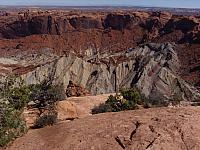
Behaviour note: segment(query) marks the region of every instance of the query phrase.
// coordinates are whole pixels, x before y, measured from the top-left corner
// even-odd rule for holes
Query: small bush
[[[12,106],[5,103],[1,103],[0,106],[0,147],[2,147],[6,145],[11,141],[17,137],[23,135],[26,131],[26,127],[25,123],[22,119],[21,117],[21,113],[20,111],[13,108]]]
[[[6,77],[4,82],[1,82],[0,87],[0,147],[6,146],[8,143],[17,137],[23,135],[26,131],[26,125],[24,121],[21,117],[22,109],[27,105],[29,98],[30,93],[29,88],[24,84],[23,79],[12,76],[8,76],[10,77]]]
[[[143,97],[138,89],[134,88],[133,89],[125,90],[121,90],[121,95],[116,94],[115,96],[111,95],[110,95],[108,99],[105,103],[106,104],[102,104],[92,109],[92,114],[102,113],[107,112],[115,112],[127,110],[131,110],[136,109],[138,104],[142,104],[142,99]]]
[[[104,103],[100,104],[100,105],[93,108],[92,110],[92,114],[95,114],[108,112],[112,112],[112,107],[108,104],[102,104]]]
[[[37,119],[33,128],[42,128],[49,125],[52,125],[57,122],[57,113],[55,110],[55,105],[57,101],[62,100],[65,98],[65,93],[64,89],[62,85],[54,85],[46,80],[44,80],[41,84],[31,85],[30,87],[31,91],[31,95],[30,99],[36,103],[36,105],[35,107],[39,109],[41,116]],[[43,112],[45,108],[48,112],[48,113],[43,115]]]
[[[16,87],[12,89],[7,93],[9,94],[8,99],[9,103],[16,109],[19,110],[25,107],[29,101],[30,100],[30,96],[31,92],[29,88],[26,86],[22,86],[24,87]]]
[[[5,81],[2,86],[2,92],[1,97],[7,101],[8,101],[11,106],[12,104],[12,107],[18,110],[20,110],[24,108],[27,104],[29,101],[31,92],[28,86],[25,85],[23,80],[19,77],[11,76],[13,77],[7,77],[5,80]]]
[[[142,100],[141,102],[141,95],[140,91],[136,88],[132,88],[132,89],[125,90],[121,90],[121,94],[123,97],[125,99],[129,101],[131,101],[138,104],[141,104]]]
[[[64,88],[60,85],[54,85],[50,83],[49,84],[46,80],[41,83],[42,84],[30,85],[31,92],[30,99],[30,100],[35,102],[36,103],[38,108],[43,108],[45,107],[54,105],[56,101],[61,100],[63,100],[65,97],[65,93]]]
[[[29,101],[33,101],[36,102],[37,106],[36,106],[40,111],[40,108],[44,110],[44,108],[49,110],[50,109],[54,108],[54,105],[57,100],[62,100],[65,93],[62,87],[63,86],[53,85],[45,81],[40,84],[32,85],[26,85],[20,77],[10,76],[5,78],[4,82],[0,82],[0,147],[6,146],[8,143],[17,137],[23,135],[26,131],[26,125],[24,121],[21,117],[22,111],[23,113],[23,108],[27,105]],[[54,111],[50,111],[51,113],[44,115],[38,119],[36,123],[36,127],[39,128],[43,127],[47,125],[51,125],[55,123],[57,119],[57,115]]]
[[[57,121],[57,113],[55,112],[53,113],[46,114],[37,119],[35,123],[33,128],[43,128],[43,127],[52,125],[56,123]]]

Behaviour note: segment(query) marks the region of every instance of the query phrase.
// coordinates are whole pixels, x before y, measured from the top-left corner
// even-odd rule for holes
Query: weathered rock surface
[[[47,47],[52,48],[52,52],[61,54],[65,53],[66,54],[73,51],[78,56],[84,56],[86,51],[89,49],[94,49],[94,53],[98,52],[110,52],[123,51],[130,48],[134,48],[140,44],[148,42],[160,43],[165,42],[175,42],[177,45],[176,51],[179,51],[178,56],[180,60],[181,72],[181,76],[192,85],[196,86],[200,86],[199,58],[200,54],[200,38],[199,30],[200,32],[199,16],[193,16],[188,14],[184,16],[185,13],[181,14],[182,13],[171,14],[167,12],[141,12],[125,10],[105,11],[86,11],[52,10],[30,10],[29,11],[13,12],[3,12],[0,18],[0,56],[14,56],[25,51],[28,53],[36,53]],[[1,68],[2,72],[9,72],[5,68]],[[26,68],[23,70],[32,69],[30,68]]]
[[[66,90],[69,82],[72,81],[78,85],[81,85],[94,95],[99,94],[112,93],[122,88],[128,88],[136,86],[148,97],[155,99],[170,99],[174,93],[178,93],[182,98],[182,99],[191,101],[198,100],[200,95],[197,89],[185,82],[179,75],[180,65],[176,50],[175,52],[176,45],[168,43],[158,44],[150,43],[133,49],[133,48],[123,52],[98,53],[95,55],[91,55],[92,51],[88,50],[89,54],[82,58],[80,58],[71,53],[67,55],[60,55],[52,54],[50,50],[47,50],[39,54],[31,55],[23,54],[7,59],[8,64],[3,64],[3,67],[10,71],[10,73],[21,75],[27,84],[32,84],[41,83],[44,79],[48,79],[53,83],[62,84]],[[81,88],[74,88],[74,90],[69,90],[69,96],[71,91],[72,96],[79,96],[81,93]],[[87,92],[82,91],[82,95],[87,95]]]
[[[76,85],[78,84],[73,83],[73,81],[69,81],[69,83],[67,87],[66,92],[67,97],[76,97],[77,95],[77,97],[81,96],[85,96],[90,95],[89,91],[88,91],[83,87],[80,85]]]
[[[26,122],[26,124],[28,128],[33,127],[36,121],[40,116],[41,115],[40,111],[36,108],[25,108],[22,114],[23,117],[25,122]]]
[[[62,123],[49,127],[37,130],[31,130],[23,137],[17,139],[7,150],[31,150],[40,149],[47,150],[51,149],[58,150],[68,149],[73,150],[98,149],[105,150],[114,150],[128,149],[141,150],[145,149],[152,150],[158,149],[169,150],[196,150],[200,149],[200,134],[199,136],[200,128],[200,111],[199,107],[186,107],[184,108],[165,108],[147,109],[114,113],[109,113],[91,116],[86,118],[75,120],[71,122]]]
[[[104,94],[100,95],[93,96],[75,97],[70,97],[65,100],[61,101],[58,101],[56,104],[56,111],[58,116],[57,117],[59,118],[57,118],[59,122],[61,121],[72,120],[85,117],[92,115],[92,109],[96,106],[98,106],[106,101],[110,95],[111,94]],[[23,113],[23,116],[26,122],[28,128],[29,127],[33,127],[35,122],[40,116],[44,115],[45,111],[46,110],[40,111],[38,110],[40,109],[34,108],[29,107],[25,109]],[[47,109],[46,111],[48,111]]]
[[[105,103],[105,102],[108,98],[111,95],[109,94],[103,94],[101,95],[93,96],[75,97],[71,97],[66,99],[66,100],[58,102],[56,108],[58,109],[56,109],[58,113],[58,120],[62,121],[67,120],[68,120],[86,117],[90,115],[92,115],[92,110],[95,106],[99,106],[101,103]]]

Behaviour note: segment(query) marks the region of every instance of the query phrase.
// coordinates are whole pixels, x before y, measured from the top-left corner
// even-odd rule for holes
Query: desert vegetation
[[[21,116],[23,109],[27,104],[29,100],[29,97],[31,93],[29,89],[22,81],[22,80],[15,77],[7,77],[6,79],[5,77],[5,82],[1,83],[0,102],[0,146],[3,147],[15,138],[19,136],[24,134],[26,131],[26,126]]]
[[[57,112],[52,110],[51,109],[48,113],[48,114],[43,115],[37,119],[33,127],[31,128],[42,128],[46,126],[55,124],[57,121]]]
[[[31,107],[39,108],[38,109],[40,112],[40,116],[36,121],[33,127],[31,128],[41,128],[48,125],[52,125],[56,123],[57,121],[57,113],[55,109],[56,102],[65,98],[64,87],[63,89],[62,85],[54,85],[50,82],[48,80],[44,80],[42,83],[29,86],[32,92],[31,95],[31,101],[35,104]]]
[[[17,110],[14,108],[9,104],[8,104],[1,102],[0,105],[0,147],[2,147],[9,143],[11,141],[15,138],[22,135],[26,132],[26,127],[25,123],[21,117],[21,110]]]
[[[23,119],[22,114],[24,107],[28,106],[28,103],[32,101],[34,105],[30,107],[35,107],[39,109],[41,114],[42,114],[44,110],[48,110],[47,113],[38,118],[35,123],[35,128],[40,128],[48,125],[52,125],[56,122],[57,114],[54,108],[56,101],[61,100],[64,95],[62,88],[62,86],[54,85],[46,80],[40,84],[30,85],[26,85],[20,77],[10,76],[4,79],[5,82],[2,82],[0,88],[0,148],[6,145],[15,138],[20,136],[26,133],[27,129],[26,124]]]
[[[174,106],[175,106],[179,105],[182,100],[183,100],[180,94],[174,93],[175,94],[171,95],[170,100],[168,100],[162,95],[158,93],[155,94],[148,98],[143,94],[141,92],[138,88],[134,87],[135,88],[128,89],[124,89],[120,90],[120,93],[116,93],[113,97],[113,95],[110,95],[107,101],[92,109],[92,114],[102,113],[109,112],[117,112],[121,111],[138,109],[140,107],[144,108],[159,107],[166,107],[170,105],[170,103]]]
[[[105,103],[106,104],[101,104],[98,106],[94,108],[93,107],[92,113],[94,114],[108,112],[115,112],[127,110],[132,110],[137,109],[139,105],[145,105],[143,106],[148,107],[147,100],[143,94],[135,87],[136,88],[129,89],[125,89],[121,90],[119,94],[117,92],[115,96],[111,95],[110,95],[108,99]]]

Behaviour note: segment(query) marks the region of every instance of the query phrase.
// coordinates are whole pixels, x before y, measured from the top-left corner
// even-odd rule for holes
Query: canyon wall
[[[0,54],[1,58],[0,67],[0,74],[6,74],[11,73],[21,75],[27,84],[32,84],[39,83],[45,79],[49,79],[52,82],[62,84],[66,88],[70,80],[84,87],[93,94],[112,93],[124,88],[128,88],[136,86],[148,97],[155,97],[161,95],[168,98],[176,92],[181,93],[182,99],[193,100],[197,98],[200,81],[200,72],[199,68],[200,56],[200,35],[199,37],[200,25],[199,16],[187,16],[175,15],[165,12],[122,12],[118,11],[114,12],[99,12],[57,11],[44,11],[40,12],[27,12],[16,15],[1,16],[0,27]]]
[[[52,48],[54,53],[65,54],[73,51],[79,57],[85,57],[85,52],[89,49],[93,49],[95,55],[97,52],[116,52],[125,51],[131,48],[134,48],[142,44],[150,42],[157,43],[169,42],[177,44],[176,49],[180,62],[181,77],[194,86],[199,87],[200,85],[199,59],[200,55],[200,25],[199,16],[189,16],[173,15],[167,12],[152,12],[116,11],[111,12],[101,11],[63,11],[47,11],[35,11],[21,12],[17,14],[8,13],[8,16],[0,16],[0,56],[11,55],[25,51],[32,53],[32,51],[37,52],[45,48]]]
[[[85,56],[84,58],[80,58],[72,53],[60,56],[58,55],[52,54],[50,50],[44,53],[36,54],[35,56],[29,55],[12,58],[7,58],[8,65],[4,64],[4,68],[2,67],[5,71],[16,74],[21,76],[27,84],[35,84],[40,83],[46,79],[55,84],[62,84],[66,90],[70,80],[77,84],[86,88],[92,95],[108,93],[112,93],[124,88],[130,88],[136,86],[148,97],[154,99],[160,97],[170,99],[172,95],[179,93],[183,99],[191,101],[197,100],[200,96],[199,92],[195,87],[191,86],[182,79],[181,78],[178,72],[180,68],[178,57],[174,49],[176,45],[168,43],[158,44],[150,43],[139,47],[122,52],[97,54],[99,55]],[[1,60],[5,62],[5,58]]]

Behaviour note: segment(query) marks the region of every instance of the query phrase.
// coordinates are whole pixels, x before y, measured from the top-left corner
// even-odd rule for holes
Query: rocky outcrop
[[[155,43],[174,42],[178,45],[175,50],[179,52],[178,55],[180,61],[180,65],[182,69],[181,75],[186,81],[195,86],[199,86],[199,78],[200,74],[196,67],[199,63],[198,57],[200,53],[199,34],[200,25],[198,16],[194,16],[190,15],[184,16],[179,13],[175,15],[167,12],[162,12],[124,11],[126,10],[120,11],[119,10],[113,11],[67,11],[63,10],[55,11],[51,10],[47,11],[40,11],[42,10],[35,11],[29,10],[31,11],[11,12],[7,17],[6,15],[0,16],[0,56],[14,56],[25,51],[29,53],[33,51],[35,53],[47,47],[52,49],[52,53],[63,54],[67,54],[73,51],[78,57],[84,57],[85,52],[89,49],[94,49],[95,53],[100,52],[118,52],[137,47],[138,45],[151,42]],[[184,54],[189,54],[190,57],[185,57]]]
[[[60,121],[71,120],[79,118],[83,118],[92,115],[92,109],[97,106],[98,106],[106,101],[111,94],[104,94],[100,95],[92,96],[76,97],[72,97],[68,98],[67,99],[63,101],[59,101],[56,106],[56,109],[58,113],[58,120]]]
[[[105,29],[110,28],[115,30],[119,30],[121,31],[125,29],[131,29],[131,26],[132,28],[135,22],[135,24],[139,23],[140,19],[139,17],[135,18],[137,17],[129,15],[113,14],[108,14],[105,19],[103,23]]]
[[[36,121],[40,116],[41,115],[40,111],[36,108],[25,108],[23,111],[22,115],[24,119],[24,120],[26,123],[27,128],[29,128],[33,127]]]
[[[200,109],[197,107],[187,107],[185,108],[167,108],[147,109],[114,113],[109,113],[91,116],[86,118],[75,120],[71,122],[62,123],[49,127],[37,130],[31,130],[23,137],[17,139],[12,145],[7,148],[9,150],[26,150],[45,149],[43,150],[52,149],[71,149],[75,150],[86,149],[100,149],[113,150],[132,149],[136,150],[147,149],[161,149],[166,150],[175,149],[179,150],[196,149],[200,149],[200,134],[199,136],[200,128],[199,126],[200,122]]]
[[[164,30],[166,33],[173,32],[175,30],[180,30],[184,33],[186,33],[194,30],[194,29],[199,23],[194,20],[187,18],[183,18],[179,19],[172,19],[167,22],[164,28]]]
[[[79,17],[71,18],[69,21],[69,22],[74,29],[90,29],[95,28],[93,29],[98,29],[102,28],[102,26],[101,22],[93,18],[91,18],[83,16],[84,17]]]
[[[19,20],[14,22],[7,25],[2,32],[2,35],[6,38],[11,38],[23,37],[32,35],[37,34],[35,35],[44,34],[53,34],[58,35],[68,30],[68,24],[67,20],[55,19],[51,17],[53,16],[35,16],[33,17],[32,17],[27,20]]]
[[[134,86],[138,86],[146,96],[155,95],[152,93],[160,93],[168,98],[173,95],[174,91],[178,91],[183,97],[183,99],[191,99],[192,93],[196,93],[196,89],[199,85],[199,57],[200,47],[198,43],[199,39],[199,17],[189,16],[173,15],[166,12],[119,12],[82,12],[72,11],[68,12],[64,11],[56,12],[52,11],[42,12],[37,12],[28,11],[17,15],[12,15],[8,17],[4,16],[0,22],[0,35],[2,35],[0,42],[0,56],[8,59],[12,62],[6,65],[4,63],[0,64],[0,68],[1,74],[13,73],[21,75],[26,80],[27,84],[32,84],[40,82],[49,77],[51,81],[59,84],[63,84],[66,90],[70,80],[76,84],[81,85],[92,94],[112,93],[121,88],[128,88]],[[196,88],[189,88],[189,92],[184,87],[190,87],[189,83]],[[77,90],[74,94],[69,94],[77,97]],[[152,43],[164,43],[162,44],[150,44]],[[172,44],[163,44],[168,42]],[[15,63],[11,64],[14,59]],[[9,40],[4,38],[10,38]],[[16,38],[23,37],[19,39]]]
[[[14,61],[15,65],[8,66],[13,73],[21,75],[27,84],[33,84],[40,83],[46,79],[50,80],[52,83],[61,84],[67,89],[69,95],[76,96],[87,94],[82,88],[75,86],[68,86],[69,81],[74,81],[75,84],[81,85],[91,93],[94,95],[98,94],[111,93],[123,88],[129,88],[136,86],[148,97],[154,99],[170,99],[172,95],[177,94],[185,100],[193,101],[199,99],[199,91],[187,83],[179,76],[180,64],[176,51],[174,50],[176,46],[169,43],[159,44],[150,43],[133,49],[130,49],[124,52],[112,53],[98,53],[95,55],[87,55],[83,58],[79,58],[73,54],[69,54],[68,56],[61,56],[55,55],[46,51],[45,54],[35,55],[35,57],[22,55]]]
[[[67,97],[74,97],[75,96],[76,97],[90,95],[90,93],[83,87],[79,85],[74,84],[73,81],[69,81],[69,83],[67,87],[66,92]]]
[[[65,100],[60,101],[56,102],[55,109],[57,113],[57,116],[58,122],[65,121],[70,121],[75,119],[82,118],[92,115],[92,109],[97,106],[101,105],[100,104],[105,102],[111,94],[105,94],[101,95],[92,96],[76,97],[70,97]],[[37,108],[31,107],[30,103],[27,108],[24,109],[23,113],[23,117],[25,120],[28,128],[29,128],[33,127],[37,119],[45,114],[46,114],[50,111],[47,109],[40,109],[40,110]]]
[[[14,19],[9,20],[11,17],[6,20],[8,23],[3,22],[3,24],[0,23],[0,34],[4,38],[10,38],[10,39],[27,36],[34,35],[46,34],[53,35],[62,35],[66,39],[71,40],[64,34],[70,32],[74,32],[78,33],[83,31],[89,33],[91,29],[97,31],[101,33],[110,35],[112,30],[122,31],[122,35],[122,36],[126,36],[127,40],[131,40],[133,37],[129,36],[128,33],[134,33],[142,39],[143,36],[148,36],[148,41],[152,41],[155,38],[160,38],[160,36],[164,36],[169,34],[173,32],[181,31],[184,35],[192,32],[199,31],[199,19],[193,16],[187,17],[173,15],[166,12],[157,12],[149,13],[143,12],[121,13],[107,13],[103,12],[98,14],[93,14],[89,13],[83,14],[62,12],[58,13],[46,13],[36,14],[29,12],[23,14],[16,19],[17,16],[13,17]],[[104,35],[96,35],[99,41]],[[136,28],[141,30],[142,34],[134,29]],[[136,39],[132,41],[136,43],[142,41],[135,41]],[[125,30],[127,30],[125,35],[123,35]],[[170,42],[179,42],[177,41],[167,41]],[[193,39],[196,37],[189,36]],[[74,44],[73,42],[69,43]],[[187,38],[187,36],[184,37]]]

